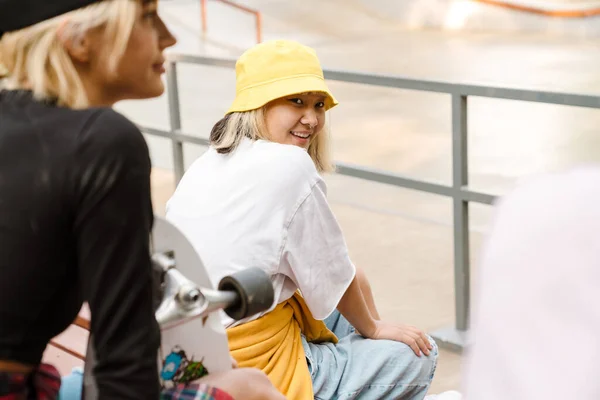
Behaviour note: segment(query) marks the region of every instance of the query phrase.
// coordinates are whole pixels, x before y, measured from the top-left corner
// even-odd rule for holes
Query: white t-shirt
[[[270,275],[275,291],[275,302],[270,310],[280,303],[290,298],[299,287],[314,318],[321,320],[331,315],[354,277],[355,268],[349,257],[347,247],[340,228],[326,200],[326,186],[306,151],[296,146],[244,139],[232,154],[220,154],[212,147],[190,166],[167,205],[166,218],[186,234],[205,264],[214,286],[225,276],[250,267],[260,267]],[[222,321],[226,327],[234,325],[234,321],[222,312]],[[240,322],[245,322],[259,317],[259,315]]]

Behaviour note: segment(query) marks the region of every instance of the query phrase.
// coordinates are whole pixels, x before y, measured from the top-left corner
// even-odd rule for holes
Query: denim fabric
[[[62,377],[62,381],[59,394],[59,400],[79,400],[82,398],[83,376],[83,368],[77,367],[72,370],[71,374]]]
[[[303,344],[313,383],[313,389],[316,400],[349,399],[373,400],[380,399],[400,399],[423,400],[431,383],[437,363],[438,349],[433,339],[429,338],[433,348],[429,356],[417,357],[409,346],[396,341],[367,339],[355,333],[355,329],[350,324],[339,312],[335,312],[323,322],[339,339],[338,344],[328,343],[317,344],[309,343],[302,337]]]

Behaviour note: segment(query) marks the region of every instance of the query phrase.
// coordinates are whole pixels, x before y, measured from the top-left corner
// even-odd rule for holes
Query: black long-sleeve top
[[[157,399],[159,392],[157,361],[160,333],[152,308],[151,268],[149,242],[153,219],[150,191],[150,162],[148,149],[143,136],[134,124],[111,108],[74,110],[35,100],[28,91],[0,91],[0,359],[38,365],[50,339],[66,329],[74,320],[84,301],[90,303],[91,327],[97,359],[95,374],[100,399]]]

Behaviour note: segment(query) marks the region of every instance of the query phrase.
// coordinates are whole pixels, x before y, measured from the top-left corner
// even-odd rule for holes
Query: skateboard
[[[236,321],[268,310],[274,302],[273,286],[267,274],[259,268],[251,268],[223,278],[216,286],[212,283],[201,259],[189,241],[179,229],[162,217],[156,217],[151,242],[156,317],[161,329],[161,344],[157,363],[162,391],[190,384],[211,373],[227,371],[233,367],[229,351],[226,331],[221,322],[220,313],[224,312]],[[94,399],[95,387],[92,374],[94,355],[90,339],[88,346],[84,371],[85,399]]]

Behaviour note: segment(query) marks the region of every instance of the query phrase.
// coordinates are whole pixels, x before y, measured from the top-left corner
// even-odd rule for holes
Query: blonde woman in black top
[[[0,93],[0,399],[54,399],[60,381],[55,369],[41,364],[43,353],[50,339],[64,330],[75,318],[83,303],[88,301],[91,312],[91,329],[97,360],[94,374],[100,399],[157,399],[159,395],[157,360],[160,332],[153,313],[149,237],[153,224],[150,184],[151,165],[147,146],[141,133],[133,123],[111,108],[119,100],[152,98],[163,94],[164,50],[177,42],[157,14],[157,0],[0,0],[0,63],[7,69]],[[272,391],[265,377],[258,372],[234,372],[230,379],[214,379],[237,390],[253,391],[234,382],[244,381]],[[213,395],[231,399],[226,393],[211,389]]]

